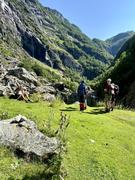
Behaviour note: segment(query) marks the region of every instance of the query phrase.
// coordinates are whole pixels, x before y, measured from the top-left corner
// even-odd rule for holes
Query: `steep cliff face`
[[[58,69],[63,70],[68,67],[69,68],[84,74],[87,64],[92,61],[94,56],[95,61],[99,61],[105,64],[109,64],[109,59],[113,58],[109,53],[107,54],[98,49],[90,39],[80,31],[80,29],[74,25],[71,24],[58,12],[49,8],[43,7],[38,1],[34,0],[0,0],[0,17],[1,15],[0,24],[0,36],[2,40],[9,44],[17,44],[19,49],[20,48],[24,49],[30,56],[35,58],[52,67]],[[83,64],[84,56],[87,60],[86,66]],[[94,76],[88,77],[91,78],[99,74],[95,72]],[[102,67],[95,65],[100,69]]]
[[[54,34],[48,29],[52,28],[53,31],[57,28],[51,24],[53,24],[53,21],[49,22],[51,18],[49,18],[43,7],[36,1],[7,1],[1,0],[0,3],[0,7],[1,9],[0,14],[2,18],[1,17],[0,24],[0,30],[1,38],[8,43],[12,42],[17,43],[21,47],[31,56],[53,67],[53,64],[55,67],[56,62],[54,61],[60,61],[59,54],[51,41],[49,39],[53,38]],[[78,63],[74,61],[74,60],[67,52],[67,56],[72,62],[71,67],[73,66],[77,70],[81,69]],[[47,49],[47,47],[50,46],[50,49],[48,53]],[[54,54],[49,52],[54,49]],[[47,21],[48,18],[48,23]],[[69,65],[70,67],[70,62]]]

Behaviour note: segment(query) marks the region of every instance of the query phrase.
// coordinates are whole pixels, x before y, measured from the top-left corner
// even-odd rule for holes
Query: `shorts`
[[[79,98],[79,102],[81,103],[85,103],[85,96],[84,95],[80,95]]]
[[[112,95],[110,94],[105,94],[105,101],[111,101],[112,97]]]

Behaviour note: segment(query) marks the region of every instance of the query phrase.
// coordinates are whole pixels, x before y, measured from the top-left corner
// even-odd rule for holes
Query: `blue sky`
[[[121,32],[129,31],[130,30],[134,30],[135,32],[135,0],[39,0],[43,5],[57,10],[62,13],[65,18],[66,18],[72,23],[80,27],[81,30],[91,38],[107,39]]]

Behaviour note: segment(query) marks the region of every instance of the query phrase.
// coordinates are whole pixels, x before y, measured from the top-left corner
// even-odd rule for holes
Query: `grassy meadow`
[[[67,138],[67,150],[64,156],[62,164],[64,171],[66,170],[66,175],[63,179],[72,180],[135,180],[135,112],[126,110],[119,110],[117,109],[110,113],[105,114],[102,110],[104,108],[90,107],[84,112],[79,112],[79,104],[67,105],[63,104],[58,101],[50,105],[44,102],[32,103],[27,103],[15,100],[11,100],[4,98],[0,98],[0,113],[1,119],[6,118],[14,117],[16,115],[21,114],[36,122],[37,125],[40,130],[45,133],[48,126],[48,121],[51,126],[52,131],[56,130],[59,122],[60,117],[60,113],[63,112],[70,116],[70,124],[67,130],[66,136]],[[0,147],[0,176],[2,180],[45,180],[51,177],[46,175],[51,173],[51,171],[46,165],[41,162],[28,162],[23,159],[19,159],[13,154],[11,150],[4,147]],[[56,177],[52,178],[56,180]]]

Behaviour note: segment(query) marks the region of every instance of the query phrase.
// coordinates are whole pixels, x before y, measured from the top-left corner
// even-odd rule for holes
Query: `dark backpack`
[[[115,84],[114,87],[115,94],[118,95],[119,93],[119,86]]]
[[[80,84],[78,88],[78,95],[86,95],[86,88],[84,84]]]

